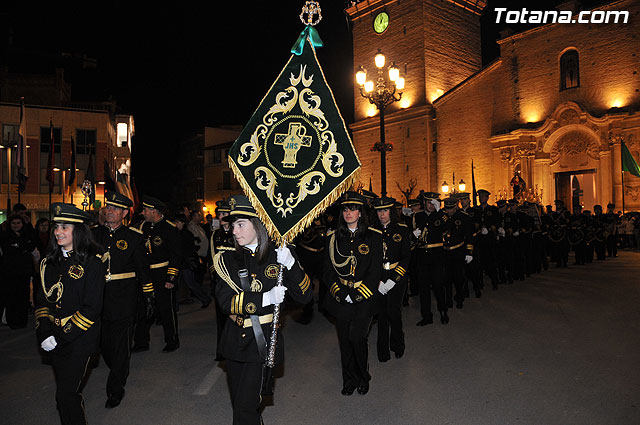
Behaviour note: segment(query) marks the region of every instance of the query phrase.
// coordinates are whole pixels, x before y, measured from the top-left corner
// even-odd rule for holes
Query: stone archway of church
[[[586,169],[584,170],[578,170],[554,173],[554,177],[556,197],[564,202],[566,207],[571,213],[575,213],[578,206],[584,210],[593,210],[593,205],[597,204],[597,198],[598,194],[597,187],[597,169]]]

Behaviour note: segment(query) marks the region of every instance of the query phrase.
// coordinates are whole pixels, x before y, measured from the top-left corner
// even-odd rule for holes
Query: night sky
[[[206,125],[245,124],[290,56],[290,49],[303,27],[298,17],[304,1],[300,0],[265,1],[155,2],[145,6],[128,1],[87,2],[48,2],[36,7],[30,2],[5,2],[0,8],[1,62],[8,63],[11,72],[54,72],[56,66],[66,66],[65,79],[72,83],[73,100],[105,100],[113,97],[123,112],[134,114],[136,130],[133,146],[133,172],[139,191],[162,195],[175,167],[171,160],[179,141]],[[345,2],[341,0],[320,0],[324,20],[316,27],[326,46],[317,50],[319,59],[345,120],[349,123],[353,121],[353,81],[352,44],[350,28],[344,12]],[[511,9],[525,5],[531,9],[551,9],[555,1],[526,1],[490,0],[483,18],[483,63],[488,63],[498,55],[495,39],[499,36],[492,8],[505,5]],[[82,55],[96,60],[96,69],[82,69]]]

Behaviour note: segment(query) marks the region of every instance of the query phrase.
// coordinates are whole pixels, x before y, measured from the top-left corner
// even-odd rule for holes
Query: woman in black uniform
[[[270,339],[274,305],[283,302],[286,290],[294,300],[302,304],[307,304],[312,297],[311,283],[289,247],[276,248],[270,244],[266,229],[245,195],[235,195],[229,200],[230,214],[222,219],[230,222],[236,246],[234,250],[221,250],[214,258],[213,265],[217,274],[216,299],[220,309],[228,316],[221,339],[221,355],[225,357],[233,408],[233,425],[261,425],[260,411],[262,374]],[[275,363],[281,363],[284,355],[282,336],[278,336]],[[283,286],[276,286],[278,273],[282,265],[284,273]],[[247,270],[246,278],[240,279],[241,270]]]
[[[365,395],[368,391],[371,377],[368,371],[368,346],[367,335],[372,318],[375,313],[374,293],[378,291],[382,270],[382,239],[380,230],[368,227],[364,196],[350,191],[345,194],[340,202],[342,209],[336,230],[328,232],[325,252],[323,282],[328,286],[329,292],[325,306],[328,312],[335,317],[341,355],[343,382],[342,395],[351,395],[357,387],[359,393]]]
[[[54,229],[46,257],[41,261],[40,268],[41,284],[35,287],[36,298],[36,334],[43,350],[51,353],[51,359],[55,374],[56,388],[56,401],[62,424],[87,424],[81,388],[81,383],[86,371],[90,356],[98,352],[100,332],[100,316],[102,308],[106,269],[101,254],[103,249],[95,242],[87,224],[89,216],[71,204],[52,204]]]

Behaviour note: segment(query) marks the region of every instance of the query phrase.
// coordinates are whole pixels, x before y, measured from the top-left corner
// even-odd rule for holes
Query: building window
[[[216,164],[220,164],[222,161],[221,162],[222,150],[220,149],[214,149],[213,152],[213,163]]]
[[[580,85],[579,72],[579,58],[577,50],[569,50],[562,55],[560,59],[560,91],[581,86]]]
[[[223,185],[222,189],[229,190],[231,189],[231,172],[229,171],[223,171]]]
[[[4,124],[2,131],[2,145],[7,146],[13,146],[17,145],[19,138],[19,125],[10,125]]]
[[[86,130],[76,129],[76,153],[80,155],[81,154],[87,154],[85,155],[94,154],[95,156],[96,142],[96,130]]]
[[[51,132],[49,127],[41,127],[40,136],[40,149],[41,153],[48,153],[51,142],[50,137]],[[62,133],[61,128],[57,128],[53,127],[54,145],[54,153],[61,153],[61,135]]]
[[[125,123],[118,123],[117,126],[117,140],[118,138],[117,145],[119,147],[127,147],[128,145],[128,125]]]

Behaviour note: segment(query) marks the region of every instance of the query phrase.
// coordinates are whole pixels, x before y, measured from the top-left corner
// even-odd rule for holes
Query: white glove
[[[440,201],[436,200],[437,199],[433,199],[429,202],[431,202],[433,206],[434,205],[436,211],[439,211],[440,209]]]
[[[498,230],[499,235],[503,237],[504,237],[506,233],[504,229],[505,228],[500,227]]]
[[[57,346],[57,342],[54,336],[50,336],[43,341],[42,341],[41,345],[42,349],[48,352],[52,350]]]
[[[519,231],[515,231],[513,234],[513,236],[517,237],[518,235],[519,237]]]
[[[422,230],[420,229],[415,229],[413,232],[414,236],[417,238],[419,238],[422,232]]]
[[[473,260],[473,256],[469,255],[467,255],[466,254],[465,259],[466,264],[468,264]]]
[[[267,292],[263,294],[262,306],[265,307],[271,305],[279,304],[283,302],[285,297],[285,291],[288,289],[284,286],[276,286]]]
[[[353,304],[353,302],[350,297],[350,295],[347,295],[345,299],[345,301],[346,301],[351,304]]]
[[[388,292],[388,291],[385,284],[381,281],[379,284],[378,290],[382,295],[386,295]]]
[[[388,293],[396,284],[396,282],[391,279],[388,279],[384,284],[387,291]]]
[[[277,262],[285,266],[289,271],[295,263],[295,260],[289,248],[285,246],[276,248],[277,258]]]
[[[488,229],[486,227],[482,227],[481,232],[482,235],[487,235],[488,233]]]

